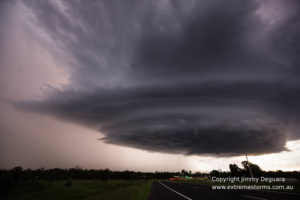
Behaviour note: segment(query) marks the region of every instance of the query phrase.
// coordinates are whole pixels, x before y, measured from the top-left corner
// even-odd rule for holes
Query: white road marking
[[[268,199],[257,197],[245,195],[240,195],[243,197],[244,197],[252,199],[262,200],[266,200]]]
[[[161,185],[172,191],[181,196],[185,198],[185,199],[192,200],[192,199],[178,192],[167,186],[160,181],[158,181]]]

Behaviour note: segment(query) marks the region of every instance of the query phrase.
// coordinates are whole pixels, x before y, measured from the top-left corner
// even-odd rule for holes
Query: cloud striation
[[[109,143],[133,147],[150,151],[192,155],[232,156],[246,154],[263,154],[285,151],[286,141],[300,138],[299,128],[300,116],[300,58],[300,5],[298,1],[275,1],[276,6],[269,1],[203,1],[196,1],[78,1],[73,2],[39,1],[23,1],[32,12],[36,20],[35,24],[47,33],[51,41],[44,44],[58,59],[64,59],[56,52],[65,52],[71,60],[66,60],[70,74],[70,83],[61,90],[53,88],[46,91],[44,98],[40,101],[23,101],[13,103],[18,107],[29,110],[49,114],[59,118],[97,129],[105,135],[101,140]]]

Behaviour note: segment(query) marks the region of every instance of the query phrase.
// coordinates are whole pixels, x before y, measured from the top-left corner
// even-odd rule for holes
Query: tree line
[[[260,176],[267,177],[277,177],[290,178],[294,178],[298,180],[300,180],[300,171],[284,171],[280,170],[272,171],[265,171],[261,169],[258,165],[247,161],[242,161],[241,164],[242,164],[242,168],[235,164],[229,164],[229,171],[212,170],[210,173],[210,176],[223,177],[233,176],[236,177],[243,177],[241,176],[247,177],[251,177],[251,173],[253,177],[262,177]]]
[[[33,170],[31,169],[24,169],[19,166],[8,170],[0,169],[0,186],[1,190],[5,190],[13,188],[20,188],[24,187],[39,188],[41,182],[45,183],[45,182],[49,183],[62,180],[66,181],[67,185],[71,183],[70,180],[98,180],[121,179],[133,180],[138,179],[167,179],[175,176],[204,177],[209,178],[213,176],[221,177],[236,176],[246,176],[250,177],[250,169],[254,177],[260,177],[258,176],[273,177],[298,178],[296,179],[300,180],[300,171],[285,172],[283,171],[264,171],[257,165],[243,160],[241,169],[237,164],[229,164],[229,171],[213,170],[209,173],[195,172],[184,170],[177,172],[139,172],[124,170],[126,171],[112,171],[108,169],[101,169],[97,170],[93,169],[82,169],[78,167],[67,169],[53,168],[55,169],[46,169],[42,168]]]

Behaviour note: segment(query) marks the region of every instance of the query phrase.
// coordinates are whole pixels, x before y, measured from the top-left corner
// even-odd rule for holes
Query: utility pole
[[[249,163],[248,158],[246,153],[245,156],[246,154],[247,165],[250,171],[251,177],[252,179],[253,177],[253,176],[251,168],[249,165]]]

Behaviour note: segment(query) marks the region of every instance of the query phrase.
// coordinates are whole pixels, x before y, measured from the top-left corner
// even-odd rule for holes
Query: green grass
[[[75,180],[67,182],[65,181],[57,181],[52,183],[46,182],[40,182],[39,188],[33,189],[11,190],[4,195],[0,196],[1,199],[14,200],[76,200],[82,199],[91,200],[116,200],[120,199],[129,200],[144,200],[148,199],[150,192],[152,181],[150,180],[111,180],[103,181],[99,180],[95,181],[85,180]]]

